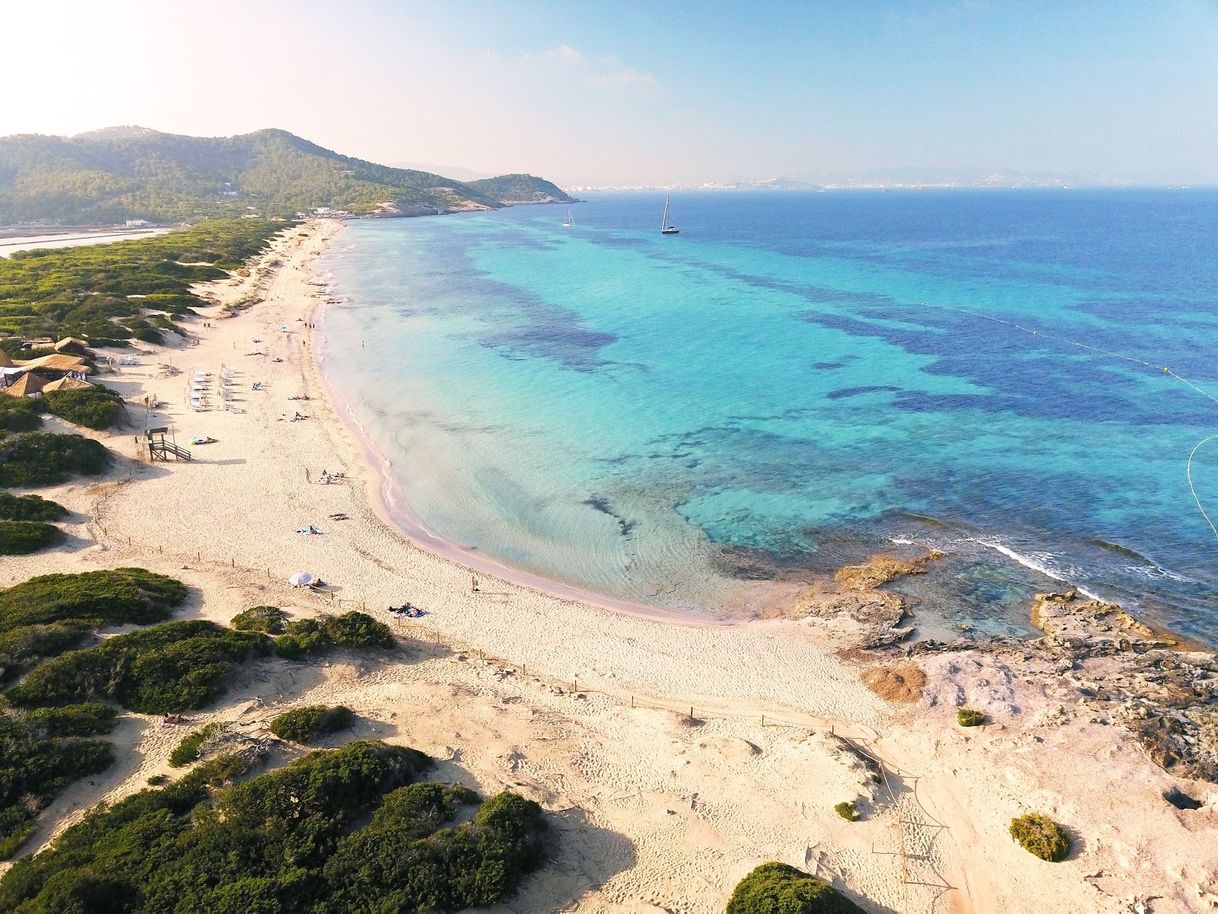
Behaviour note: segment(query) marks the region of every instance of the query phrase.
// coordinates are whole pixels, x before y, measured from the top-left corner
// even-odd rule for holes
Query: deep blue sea
[[[1031,594],[1069,582],[1186,633],[1218,642],[1218,539],[1191,494],[1185,467],[1193,447],[1218,429],[1218,306],[1218,190],[1022,191],[680,193],[671,199],[679,236],[659,235],[662,194],[599,194],[571,208],[577,224],[563,228],[564,206],[531,206],[447,217],[357,221],[320,262],[343,301],[323,317],[325,370],[380,454],[392,461],[394,481],[409,512],[440,535],[516,566],[606,594],[699,615],[744,612],[742,582],[799,582],[876,551],[939,548],[949,555],[926,576],[903,584],[926,631],[1024,632]],[[1218,440],[1197,450],[1191,474],[1200,503],[1218,519]]]

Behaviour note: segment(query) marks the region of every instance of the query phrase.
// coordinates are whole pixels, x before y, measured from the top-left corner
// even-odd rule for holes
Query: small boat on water
[[[569,228],[575,226],[575,221],[571,210],[568,208],[566,212],[566,216],[564,221],[562,224],[564,228]]]
[[[670,222],[670,207],[669,196],[666,195],[661,228],[661,235],[672,235],[679,234],[679,229]]]

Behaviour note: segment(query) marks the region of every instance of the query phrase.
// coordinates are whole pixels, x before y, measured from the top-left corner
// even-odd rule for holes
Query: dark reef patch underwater
[[[808,576],[880,548],[938,548],[950,556],[943,568],[918,580],[920,608],[956,630],[1024,631],[1031,594],[1068,581],[1192,636],[1218,642],[1218,540],[1197,505],[1218,509],[1218,442],[1198,449],[1185,476],[1191,449],[1218,429],[1218,369],[1210,345],[1218,335],[1218,191],[1057,191],[679,194],[682,235],[662,238],[654,226],[663,198],[645,193],[593,195],[570,230],[556,208],[537,206],[437,220],[368,221],[353,225],[321,263],[347,301],[324,317],[326,371],[398,475],[393,481],[413,515],[443,536],[516,566],[611,595],[695,613],[731,614],[743,580]]]

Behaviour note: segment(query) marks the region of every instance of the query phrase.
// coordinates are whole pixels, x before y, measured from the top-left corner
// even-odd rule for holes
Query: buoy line
[[[1028,335],[1072,346],[1148,368],[1154,368],[1151,362],[1121,353],[1024,326],[1010,320],[962,308],[921,302],[922,306],[966,315],[1011,327]],[[1218,436],[1214,434],[1204,438],[1193,447],[1186,463],[1186,477],[1190,492],[1199,511],[1209,526],[1214,535],[1218,540],[1218,527],[1206,511],[1193,483],[1191,469],[1194,456],[1201,447]],[[1204,389],[1192,381],[1180,375],[1167,366],[1163,366],[1161,371],[1218,405],[1218,397]]]

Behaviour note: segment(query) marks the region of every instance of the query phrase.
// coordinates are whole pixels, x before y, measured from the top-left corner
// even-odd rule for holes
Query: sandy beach
[[[274,604],[297,616],[359,608],[385,619],[384,608],[410,600],[429,615],[394,625],[405,646],[397,656],[336,658],[319,667],[266,660],[250,666],[221,706],[194,719],[230,721],[255,734],[284,706],[343,702],[361,714],[360,735],[408,744],[441,759],[440,774],[490,793],[509,786],[542,803],[556,823],[555,857],[503,911],[720,912],[736,882],[759,862],[779,859],[827,878],[870,910],[900,912],[1201,912],[1218,908],[1218,787],[1194,781],[1188,787],[1204,808],[1182,812],[1163,800],[1164,790],[1181,783],[1154,764],[1120,726],[1086,706],[1064,669],[1047,662],[1034,675],[978,650],[918,657],[928,681],[923,695],[907,705],[886,701],[861,682],[862,668],[891,661],[848,659],[831,623],[780,619],[735,624],[689,623],[508,572],[413,531],[426,547],[384,521],[382,480],[327,390],[315,357],[325,291],[309,264],[343,228],[336,220],[319,220],[286,232],[244,276],[205,288],[217,306],[191,323],[197,346],[143,347],[139,363],[100,377],[134,404],[151,395],[161,402],[150,424],[172,426],[179,445],[209,435],[190,462],[150,464],[139,438],[144,408],[132,405],[130,426],[101,438],[119,457],[108,477],[38,491],[75,511],[65,547],[3,562],[0,585],[41,573],[136,565],[179,577],[193,588],[184,615],[225,622],[249,605]],[[166,760],[182,731],[139,716],[116,731],[119,762],[110,772],[73,786],[45,815],[34,848],[95,803],[137,791],[151,775],[173,773]],[[1031,809],[1048,813],[1072,831],[1076,851],[1061,864],[1045,864],[1019,848],[1006,833],[1011,818]],[[197,413],[188,406],[188,379],[196,370],[210,373],[212,410]],[[291,588],[286,578],[303,569],[334,585],[325,595]],[[984,709],[993,723],[971,731],[954,725],[957,706]],[[850,824],[834,813],[833,804],[856,798],[864,819]],[[224,410],[218,391],[222,369],[233,377],[234,410]],[[223,306],[251,298],[257,303],[229,317]],[[322,485],[322,469],[342,478]]]

